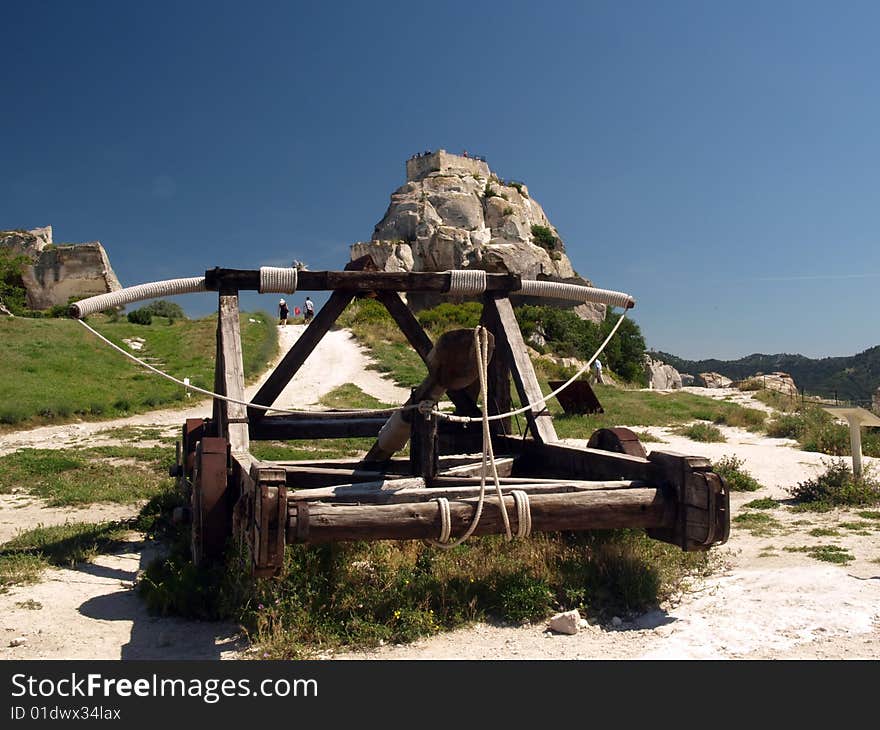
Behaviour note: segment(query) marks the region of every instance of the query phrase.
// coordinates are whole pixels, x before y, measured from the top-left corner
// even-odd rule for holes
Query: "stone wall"
[[[457,174],[476,174],[488,180],[491,173],[487,163],[476,159],[448,153],[441,149],[428,155],[409,159],[406,163],[407,181],[416,181],[433,172],[447,172]]]
[[[47,309],[56,305],[66,304],[71,297],[82,298],[118,290],[122,287],[111,267],[103,246],[98,241],[88,243],[59,245],[43,250],[33,265],[25,268],[22,276],[27,292],[27,304],[30,309]]]

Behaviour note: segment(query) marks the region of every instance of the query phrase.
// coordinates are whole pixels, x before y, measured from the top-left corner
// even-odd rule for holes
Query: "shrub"
[[[880,503],[880,484],[866,468],[860,477],[856,478],[847,463],[842,458],[828,462],[823,462],[826,467],[826,471],[814,478],[801,482],[787,490],[797,502],[803,505],[822,509],[838,506],[870,506]]]
[[[724,479],[731,491],[757,491],[763,487],[748,471],[743,468],[744,461],[734,455],[725,456],[712,464],[712,470]]]
[[[0,246],[0,300],[13,314],[20,315],[26,307],[26,292],[21,278],[23,269],[30,261],[27,256],[14,254],[8,246]]]
[[[558,240],[549,227],[535,224],[531,226],[531,231],[534,243],[539,246],[550,252],[556,249]]]
[[[152,322],[152,314],[145,308],[141,308],[128,313],[127,316],[128,322],[141,325],[150,325]]]
[[[417,314],[417,318],[422,326],[437,333],[441,333],[450,329],[463,328],[475,328],[479,323],[483,306],[478,302],[466,302],[459,304],[455,304],[444,302],[430,309],[423,310]]]
[[[498,193],[491,187],[491,183],[487,182],[484,189],[484,198],[486,199],[498,196]]]
[[[721,432],[716,426],[706,423],[696,423],[689,426],[682,427],[678,429],[678,433],[694,441],[718,443],[726,440]]]
[[[506,206],[503,211],[502,214],[504,216],[509,216],[513,214],[514,212],[513,208],[510,206]]]
[[[157,300],[142,308],[152,315],[168,318],[170,320],[187,319],[183,310],[178,304],[165,300]]]

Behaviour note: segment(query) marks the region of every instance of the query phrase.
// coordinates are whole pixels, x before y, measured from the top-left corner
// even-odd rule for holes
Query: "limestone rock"
[[[710,388],[727,388],[731,386],[733,381],[730,379],[718,373],[712,372],[708,372],[704,373],[701,373],[696,376],[696,383],[698,386]]]
[[[413,157],[407,163],[407,182],[392,194],[388,209],[373,231],[372,240],[351,245],[351,260],[369,254],[383,271],[442,271],[452,269],[475,268],[494,273],[514,273],[530,279],[542,279],[581,284],[591,284],[575,272],[566,254],[563,241],[541,207],[521,183],[504,182],[492,173],[485,161],[440,151]],[[598,322],[604,320],[605,306],[584,303],[573,309],[583,318]],[[434,306],[444,297],[412,292],[406,299],[414,309]],[[529,303],[571,308],[571,303],[548,299],[528,298]],[[537,241],[532,233],[532,226],[542,226],[550,232],[553,240]],[[514,296],[514,304],[527,300]]]
[[[558,613],[549,620],[548,626],[549,630],[554,632],[572,635],[577,634],[581,627],[581,617],[578,610],[574,609],[569,611]]]
[[[111,266],[105,250],[99,242],[75,244],[54,244],[52,240],[52,227],[48,226],[27,231],[18,230],[0,233],[0,246],[9,247],[14,253],[27,256],[33,262],[22,270],[22,280],[26,291],[28,307],[35,310],[47,309],[53,306],[66,304],[71,297],[80,298],[119,290],[121,286]]]
[[[680,389],[682,386],[682,378],[678,371],[673,367],[658,360],[654,360],[647,353],[645,356],[645,369],[648,380],[649,388],[656,390],[665,390]]]
[[[738,385],[741,389],[748,390],[765,389],[775,391],[787,396],[794,397],[798,396],[798,390],[794,380],[790,374],[782,372],[775,372],[767,374],[758,373],[751,377],[743,380]]]
[[[679,373],[680,376],[682,387],[686,387],[693,386],[695,382],[695,378],[693,375],[686,373]]]

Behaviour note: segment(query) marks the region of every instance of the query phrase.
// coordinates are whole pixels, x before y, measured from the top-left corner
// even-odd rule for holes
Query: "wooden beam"
[[[221,293],[219,300],[218,335],[218,359],[222,364],[222,390],[217,392],[240,401],[245,401],[244,386],[244,374],[240,328],[239,296],[235,293]],[[220,409],[222,427],[226,433],[232,452],[243,453],[249,451],[249,439],[247,419],[247,407],[239,403],[232,403],[215,399],[215,403]]]
[[[510,388],[511,366],[509,349],[501,345],[499,339],[503,339],[505,335],[502,331],[495,307],[487,305],[484,297],[483,309],[481,317],[481,324],[491,332],[495,339],[496,345],[494,353],[488,365],[488,405],[490,416],[511,411],[511,395]],[[507,417],[489,423],[493,434],[511,434],[511,417]]]
[[[521,400],[524,404],[528,403],[537,404],[543,395],[509,299],[503,296],[497,298],[485,297],[485,309],[489,310],[487,316],[497,318],[498,332],[496,336],[496,350],[503,349],[509,361],[514,381]],[[553,425],[551,416],[544,406],[537,405],[525,413],[534,439],[545,444],[556,442],[558,438]]]
[[[372,416],[363,417],[353,416],[342,419],[309,418],[300,416],[266,416],[256,422],[252,422],[250,428],[250,438],[254,440],[280,440],[367,437],[376,437],[388,418]]]
[[[297,289],[303,291],[337,290],[364,291],[429,291],[445,293],[449,291],[451,275],[447,272],[326,271],[301,271],[297,274]],[[240,290],[260,290],[260,270],[247,270],[218,268],[205,271],[206,289],[217,290],[225,287]],[[521,277],[513,274],[488,273],[486,277],[486,291],[507,291],[521,289]]]
[[[331,504],[294,502],[297,508],[288,510],[287,542],[327,543],[335,541],[421,539],[438,537],[441,524],[438,506],[432,502],[358,506]],[[674,517],[668,509],[669,501],[659,488],[631,488],[575,492],[562,494],[536,494],[530,498],[532,531],[551,531],[626,528],[660,528],[670,525]],[[470,525],[476,510],[476,499],[449,501],[453,537],[463,532]],[[487,498],[485,502],[481,519],[475,530],[476,535],[503,533],[501,510],[496,498]],[[517,529],[517,512],[513,497],[505,497],[505,503],[513,531]],[[298,522],[307,514],[308,530],[298,529]]]
[[[347,291],[335,291],[316,315],[252,399],[253,403],[270,407],[275,401],[343,311],[353,298],[353,292]],[[265,411],[250,408],[247,414],[253,424],[264,419]]]

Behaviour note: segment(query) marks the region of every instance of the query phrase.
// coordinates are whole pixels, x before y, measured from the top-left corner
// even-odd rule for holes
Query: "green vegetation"
[[[726,439],[717,427],[708,423],[699,422],[690,425],[682,426],[676,429],[677,433],[695,441],[715,443],[720,442],[724,442]]]
[[[152,313],[145,308],[140,308],[127,313],[127,321],[130,323],[140,325],[152,325]]]
[[[811,403],[802,403],[789,412],[783,412],[770,421],[767,428],[768,436],[776,438],[791,438],[797,440],[801,449],[836,456],[844,456],[851,455],[851,446],[848,426],[836,422],[833,417],[819,406]],[[880,432],[874,429],[863,430],[862,451],[865,456],[880,456]]]
[[[745,512],[733,518],[733,522],[740,527],[747,530],[756,536],[768,536],[774,534],[777,529],[782,527],[781,523],[770,515],[760,512]]]
[[[868,520],[880,520],[880,512],[876,511],[860,511],[856,513],[859,517]]]
[[[320,400],[321,404],[332,409],[379,409],[393,407],[392,404],[387,404],[366,393],[356,385],[349,383],[337,387],[325,394]]]
[[[744,461],[734,455],[728,455],[713,463],[712,470],[724,479],[731,491],[757,491],[763,487],[744,467]],[[775,507],[777,503],[772,499],[768,499],[769,505],[757,508],[763,509]],[[762,500],[756,500],[745,506],[754,506]]]
[[[806,553],[817,560],[838,564],[846,564],[853,561],[855,558],[848,550],[842,547],[834,545],[821,545],[817,546],[785,547],[786,552],[801,552]]]
[[[35,582],[47,566],[71,566],[79,562],[89,560],[97,554],[120,544],[130,528],[127,523],[120,522],[98,523],[70,523],[48,527],[40,526],[19,535],[0,546],[0,593],[12,585]]]
[[[531,231],[534,243],[547,251],[551,253],[557,249],[560,240],[555,236],[549,227],[535,224],[531,226]]]
[[[778,501],[771,498],[761,498],[759,499],[753,500],[743,505],[744,508],[757,509],[763,510],[768,509],[775,509],[781,505]]]
[[[0,301],[14,314],[18,315],[22,314],[26,307],[26,292],[21,277],[24,266],[30,262],[27,256],[14,254],[11,248],[0,244]]]
[[[556,609],[577,607],[599,618],[647,608],[675,591],[690,574],[706,572],[709,565],[706,554],[686,553],[647,538],[642,532],[617,531],[597,533],[539,535],[509,544],[497,537],[478,538],[447,552],[416,542],[345,543],[327,546],[289,546],[282,575],[277,579],[252,581],[245,577],[239,556],[231,551],[226,566],[212,571],[196,571],[186,559],[185,540],[179,540],[179,549],[148,568],[140,589],[153,610],[201,618],[226,618],[242,622],[263,652],[270,658],[306,658],[319,650],[345,646],[372,646],[382,642],[407,641],[488,618],[510,622],[540,620]]]
[[[84,505],[99,502],[133,503],[153,496],[171,482],[167,474],[168,465],[174,461],[174,449],[169,447],[138,448],[129,446],[117,447],[106,446],[75,450],[25,449],[0,457],[0,494],[7,494],[16,489],[24,489],[29,493],[46,499],[50,506]]]
[[[837,530],[832,528],[818,527],[820,528],[815,528],[809,531],[808,534],[815,537],[839,537],[841,533]]]
[[[83,417],[97,419],[142,412],[187,401],[184,388],[151,373],[124,358],[71,320],[30,319],[18,318],[0,320],[0,425],[34,425]],[[213,385],[213,354],[215,350],[216,320],[213,316],[198,320],[174,320],[172,324],[135,325],[125,322],[112,322],[102,315],[90,319],[97,330],[124,349],[123,339],[137,337],[145,340],[144,348],[135,354],[176,377],[189,377],[193,385],[210,389]],[[252,379],[262,372],[277,350],[277,332],[271,317],[264,313],[242,315],[241,321],[245,376]]]
[[[822,511],[836,507],[872,506],[880,503],[880,484],[866,468],[860,477],[856,479],[847,463],[842,458],[825,463],[826,471],[812,479],[799,483],[794,487],[787,490],[802,509]]]

